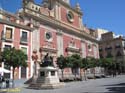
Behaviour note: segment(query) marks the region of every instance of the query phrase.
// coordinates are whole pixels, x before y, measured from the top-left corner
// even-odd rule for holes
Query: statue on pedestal
[[[51,55],[50,57],[48,52],[44,57],[42,61],[41,59],[41,65],[40,66],[42,67],[53,66],[53,57]]]
[[[33,82],[29,85],[30,88],[34,88],[37,89],[35,88],[42,89],[50,89],[59,88],[64,86],[64,83],[63,83],[59,81],[58,73],[58,69],[53,66],[53,57],[48,55],[50,54],[48,52],[41,61],[40,67],[41,66],[39,70],[38,68],[38,73],[37,78],[33,78]]]

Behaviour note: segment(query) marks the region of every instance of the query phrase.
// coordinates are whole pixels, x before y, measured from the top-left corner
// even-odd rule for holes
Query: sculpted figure
[[[42,61],[40,62],[42,62],[41,66],[44,67],[49,66],[53,66],[53,59],[50,55],[49,57],[49,53],[47,53],[44,57]]]

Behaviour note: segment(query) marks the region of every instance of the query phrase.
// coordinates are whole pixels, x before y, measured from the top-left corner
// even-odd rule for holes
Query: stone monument
[[[33,81],[29,86],[30,88],[43,89],[48,89],[59,88],[64,86],[64,83],[60,82],[59,80],[58,73],[58,69],[53,66],[53,58],[47,53],[41,62],[40,67],[39,71],[38,69],[38,74],[37,79],[34,83]]]

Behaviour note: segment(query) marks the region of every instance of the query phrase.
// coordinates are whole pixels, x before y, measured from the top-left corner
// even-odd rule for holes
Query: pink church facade
[[[37,50],[38,58],[39,63],[48,52],[53,58],[54,64],[56,67],[56,60],[60,55],[69,56],[76,53],[80,55],[84,58],[89,57],[99,58],[98,46],[98,42],[96,41],[94,33],[88,28],[83,25],[82,21],[82,17],[83,15],[80,8],[78,4],[77,4],[75,8],[71,7],[69,0],[53,0],[53,3],[50,3],[51,0],[43,0],[42,5],[35,4],[33,0],[23,0],[23,7],[20,11],[19,9],[18,15],[15,15],[20,18],[16,20],[14,24],[15,25],[0,22],[0,28],[1,34],[4,28],[7,27],[12,27],[13,31],[13,41],[11,42],[2,41],[1,44],[1,49],[5,48],[6,43],[16,48],[27,48],[27,50],[25,49],[23,50],[27,51],[28,59],[28,66],[25,70],[23,74],[23,70],[21,71],[21,67],[16,69],[17,74],[18,75],[14,77],[19,78],[23,78],[23,76],[21,77],[21,72],[22,74],[23,75],[25,74],[25,78],[29,78],[32,77],[33,73],[33,68],[34,62],[31,57],[33,53],[33,50]],[[20,43],[22,32],[25,36],[25,32],[27,32],[27,42]],[[52,4],[50,9],[48,8],[50,4]],[[3,18],[0,19],[3,20]]]

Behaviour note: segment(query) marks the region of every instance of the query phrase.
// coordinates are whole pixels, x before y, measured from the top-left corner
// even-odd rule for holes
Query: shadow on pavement
[[[108,85],[104,85],[104,86],[108,86],[108,88],[105,88],[108,89],[109,92],[114,93],[125,93],[125,83],[121,83],[119,84]]]

